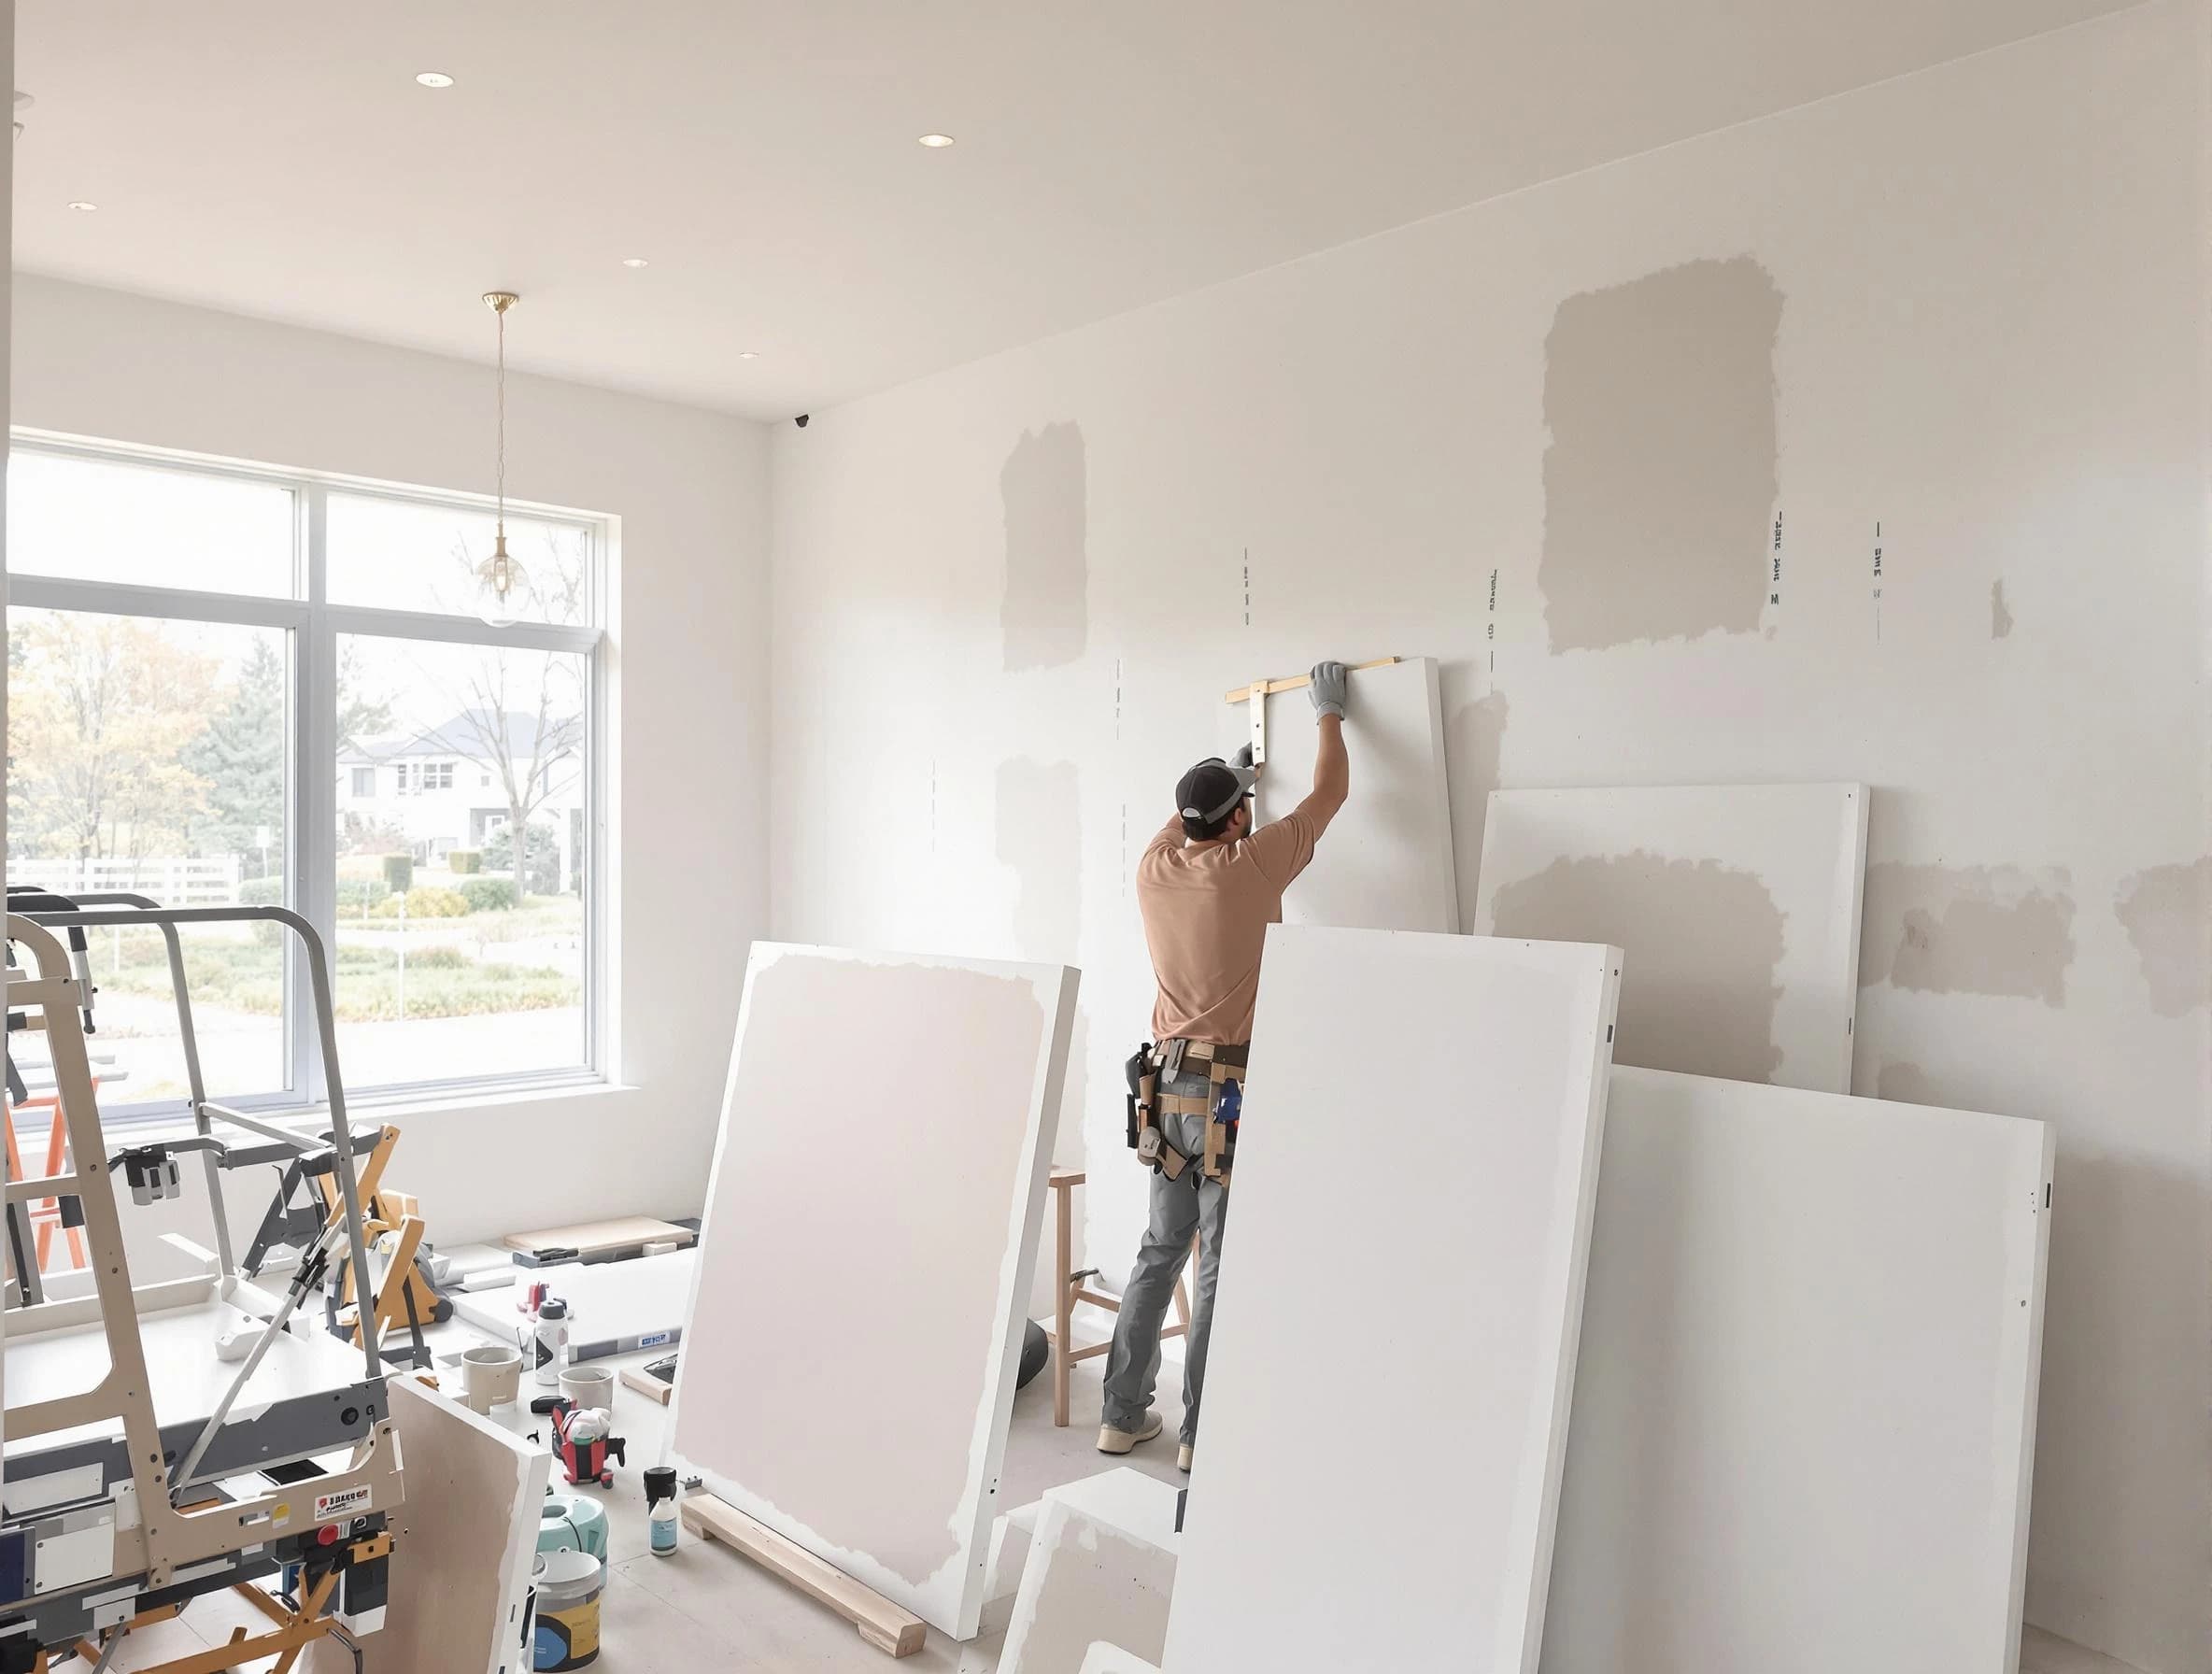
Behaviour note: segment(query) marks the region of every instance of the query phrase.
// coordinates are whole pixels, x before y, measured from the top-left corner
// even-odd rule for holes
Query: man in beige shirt
[[[1099,1451],[1119,1455],[1160,1433],[1164,1422],[1151,1405],[1158,1370],[1162,1322],[1196,1232],[1200,1241],[1195,1300],[1187,1336],[1179,1467],[1191,1468],[1226,1218],[1227,1170],[1215,1164],[1227,1128],[1208,1144],[1213,1109],[1232,1085],[1241,1092],[1267,928],[1281,921],[1283,892],[1312,859],[1316,844],[1349,795],[1348,759],[1341,730],[1348,679],[1344,664],[1325,661],[1312,671],[1310,688],[1319,731],[1312,791],[1287,816],[1253,830],[1249,800],[1257,774],[1244,751],[1236,766],[1214,758],[1193,767],[1177,785],[1177,812],[1147,845],[1137,870],[1138,899],[1157,986],[1151,1030],[1160,1060],[1154,1147],[1149,1224],[1121,1303],[1107,1369]]]

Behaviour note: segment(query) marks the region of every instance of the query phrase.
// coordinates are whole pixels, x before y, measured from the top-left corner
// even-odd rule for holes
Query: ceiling
[[[18,267],[475,359],[489,358],[492,325],[481,291],[519,291],[508,342],[515,366],[762,418],[800,413],[1557,175],[2107,11],[2117,0],[387,0],[342,6],[287,0],[20,0],[16,86],[36,98],[16,152],[14,254]],[[421,70],[455,78],[442,92],[416,84]],[[915,144],[932,130],[957,136],[948,149]]]

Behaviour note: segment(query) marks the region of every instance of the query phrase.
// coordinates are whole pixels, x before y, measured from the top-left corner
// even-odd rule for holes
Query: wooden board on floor
[[[1543,1665],[1544,1674],[2004,1674],[2020,1640],[2052,1158],[2052,1131],[2036,1122],[1620,1067],[1612,1075]]]
[[[1439,931],[1460,929],[1444,758],[1442,711],[1435,660],[1412,659],[1355,672],[1349,678],[1345,732],[1355,791],[1330,827],[1319,858],[1284,894],[1284,922]],[[1307,691],[1299,688],[1268,699],[1267,752],[1254,804],[1254,819],[1262,823],[1287,815],[1312,789],[1318,732]],[[1228,756],[1249,737],[1249,704],[1226,706],[1222,752]]]
[[[526,1674],[532,1660],[521,1633],[551,1455],[410,1377],[394,1375],[387,1384],[405,1472],[406,1501],[394,1517],[394,1548],[385,1626],[362,1639],[363,1674]],[[308,1674],[353,1674],[352,1656],[333,1641],[312,1646],[305,1664]]]
[[[1490,795],[1472,929],[1478,934],[1606,942],[1624,950],[1616,1062],[1843,1094],[1850,1092],[1868,799],[1865,786],[1842,784],[1499,790]]]
[[[680,1512],[685,1525],[698,1535],[724,1543],[851,1621],[865,1640],[897,1659],[920,1652],[926,1639],[926,1624],[838,1568],[711,1495],[693,1494],[681,1500]]]
[[[639,1367],[626,1367],[618,1373],[621,1384],[662,1406],[668,1405],[673,1397],[674,1383],[655,1376]]]
[[[615,1251],[639,1249],[651,1242],[674,1241],[680,1247],[693,1243],[695,1236],[689,1229],[666,1222],[644,1217],[628,1217],[507,1234],[501,1241],[506,1249],[526,1253],[558,1249],[574,1249],[580,1257],[605,1255]]]
[[[756,943],[751,954],[673,1407],[674,1451],[723,1500],[958,1640],[975,1634],[984,1597],[989,1525],[1014,1397],[1077,984],[1069,968]]]
[[[1237,1234],[1226,1243],[1208,1369],[1206,1410],[1163,1662],[1168,1674],[1339,1674],[1345,1668],[1532,1674],[1538,1654],[1598,1162],[1620,957],[1611,947],[1282,925],[1267,938],[1237,1170]],[[1353,1392],[1320,1408],[1294,1397],[1342,1345],[1316,1322],[1338,1322],[1370,1349]]]

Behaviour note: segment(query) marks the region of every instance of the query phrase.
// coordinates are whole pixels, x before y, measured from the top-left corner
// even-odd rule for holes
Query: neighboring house
[[[454,849],[483,849],[512,819],[501,759],[510,762],[518,777],[535,773],[548,792],[531,808],[531,823],[551,829],[559,844],[561,889],[574,887],[584,839],[587,794],[578,729],[572,723],[546,743],[551,761],[541,761],[535,716],[512,711],[497,721],[463,712],[435,729],[362,739],[341,747],[337,759],[337,805],[342,828],[347,815],[402,830],[418,862],[438,861]]]

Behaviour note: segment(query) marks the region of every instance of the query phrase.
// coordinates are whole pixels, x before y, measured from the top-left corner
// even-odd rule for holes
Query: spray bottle
[[[532,1327],[532,1360],[534,1370],[534,1382],[541,1386],[557,1386],[571,1338],[571,1327],[566,1302],[557,1298],[548,1298],[540,1306]]]

